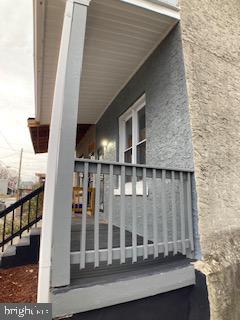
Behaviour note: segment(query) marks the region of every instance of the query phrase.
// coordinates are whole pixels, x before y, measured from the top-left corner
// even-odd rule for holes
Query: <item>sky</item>
[[[34,154],[29,131],[26,120],[30,117],[35,117],[34,94],[33,61],[33,29],[32,0],[21,0],[16,7],[11,0],[0,0],[0,163],[18,171],[20,154],[20,149],[23,148],[23,156],[21,180],[25,181],[34,180],[36,172],[46,172],[46,154],[38,155]]]

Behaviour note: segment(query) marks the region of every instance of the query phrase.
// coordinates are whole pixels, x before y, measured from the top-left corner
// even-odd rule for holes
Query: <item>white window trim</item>
[[[146,96],[147,95],[143,94],[124,114],[119,117],[119,162],[123,163],[125,162],[124,155],[128,149],[132,149],[132,164],[137,164],[137,154],[136,150],[137,146],[144,142],[146,142],[146,138],[138,143],[138,121],[137,114],[139,110],[146,106]],[[126,136],[125,123],[132,117],[132,126],[133,130],[132,135],[132,147],[125,149]],[[137,181],[136,186],[136,195],[143,195],[143,181]],[[132,182],[126,182],[125,185],[125,195],[132,195]],[[121,195],[120,182],[120,176],[119,179],[118,188],[114,190],[114,195]],[[146,192],[148,196],[148,186],[146,186]]]
[[[146,97],[144,93],[124,114],[119,117],[119,161],[124,164],[124,152],[128,149],[125,149],[126,133],[125,128],[125,124],[129,118],[132,118],[133,135],[132,136],[132,164],[136,164],[137,161],[136,156],[137,155],[136,148],[137,145],[146,141],[146,139],[139,142],[138,141],[138,123],[137,112],[143,108],[146,104]]]

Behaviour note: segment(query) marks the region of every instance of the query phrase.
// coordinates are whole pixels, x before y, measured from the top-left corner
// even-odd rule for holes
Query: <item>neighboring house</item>
[[[238,152],[233,140],[238,134],[230,131],[229,116],[222,107],[222,117],[215,108],[212,95],[222,77],[213,78],[217,71],[213,65],[222,63],[221,43],[214,47],[215,61],[208,50],[212,50],[209,34],[214,34],[212,41],[220,40],[223,28],[233,42],[235,33],[230,32],[229,24],[217,23],[228,18],[228,10],[221,12],[220,4],[216,5],[207,0],[199,6],[197,1],[181,0],[181,10],[177,1],[139,0],[52,0],[46,1],[34,0],[34,25],[36,118],[28,121],[35,152],[48,152],[48,167],[46,177],[39,272],[38,302],[52,302],[54,316],[76,313],[123,303],[194,285],[196,281],[194,268],[189,259],[203,259],[203,270],[207,273],[213,319],[235,319],[239,311],[233,304],[239,293],[233,289],[234,297],[230,291],[219,294],[217,280],[223,288],[225,281],[231,288],[237,275],[233,274],[229,248],[233,248],[231,230],[239,220],[232,209],[239,210],[239,204],[229,190],[231,173],[219,159],[228,158]],[[80,187],[81,211],[79,218],[71,218],[73,175],[74,171],[77,178],[74,182]],[[227,83],[233,105],[238,101],[233,83],[230,78]],[[229,278],[224,281],[225,267],[221,252],[225,245],[226,240],[226,266],[230,271]],[[89,199],[94,189],[94,218],[88,216]],[[225,134],[232,138],[229,142],[232,146],[228,156],[220,138],[226,143]],[[236,172],[235,178],[231,180],[235,189],[239,190],[240,182]],[[215,105],[222,105],[221,98],[228,104],[227,98],[221,97],[220,93]],[[232,11],[237,11],[237,3],[230,0]],[[222,213],[229,230],[217,221],[223,220]],[[232,206],[226,198],[231,195]],[[216,146],[206,139],[214,139]],[[223,27],[216,33],[213,26],[217,28]],[[208,92],[200,91],[202,85]],[[208,56],[212,64],[208,68]],[[237,254],[239,247],[236,243],[235,248]],[[208,102],[212,109],[207,111]],[[199,241],[199,232],[201,236],[201,247]],[[234,265],[240,262],[235,258]],[[198,58],[198,51],[203,54]]]
[[[7,195],[8,191],[8,179],[0,179],[0,194],[5,195]]]
[[[16,171],[3,167],[5,166],[0,165],[0,193],[7,195],[7,194],[10,195],[14,194],[16,192],[17,184],[17,175]]]
[[[35,173],[35,175],[38,179],[38,183],[40,184],[45,183],[46,178],[46,174],[44,173]]]
[[[29,194],[33,191],[33,187],[34,183],[31,181],[21,181],[18,192],[18,198],[20,199],[27,195],[28,194]]]
[[[12,194],[16,193],[17,189],[18,176],[16,171],[10,169],[8,172],[8,194],[9,194],[13,195]]]

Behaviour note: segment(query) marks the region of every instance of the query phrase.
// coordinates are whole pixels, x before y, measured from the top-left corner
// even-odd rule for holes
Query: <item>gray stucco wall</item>
[[[180,168],[193,169],[193,159],[190,124],[189,123],[188,104],[181,41],[181,37],[179,27],[176,27],[159,46],[142,67],[137,72],[112,103],[98,122],[96,127],[97,133],[97,147],[100,147],[102,140],[106,139],[110,142],[109,147],[105,152],[104,158],[110,160],[118,160],[118,143],[119,139],[118,124],[119,117],[145,92],[146,96],[146,126],[147,148],[147,164],[152,165],[172,167]]]
[[[203,261],[200,268],[206,275],[211,309],[211,320],[236,320],[240,319],[240,189],[240,101],[240,4],[239,0],[222,1],[202,0],[181,0],[181,21],[186,77],[188,90],[189,106],[193,140],[196,183],[198,197],[199,224]]]
[[[99,121],[96,126],[97,140],[97,148],[101,147],[101,142],[106,139],[109,143],[103,155],[105,160],[118,160],[119,129],[118,124],[119,116],[125,112],[144,92],[146,95],[146,135],[147,143],[146,160],[148,165],[152,165],[160,167],[181,168],[192,170],[194,167],[190,123],[189,124],[188,102],[184,70],[180,30],[177,25],[170,33],[133,77],[112,103]],[[142,200],[139,195],[137,203],[138,221],[138,233],[142,234]],[[120,221],[119,198],[115,197],[115,215],[114,222],[118,225]],[[131,207],[129,198],[129,204],[126,211],[126,226],[131,230]],[[149,213],[149,235],[152,233],[152,215]],[[149,189],[148,202],[152,202],[151,182]],[[105,202],[109,190],[105,189]],[[171,223],[171,215],[168,215],[169,227]],[[157,221],[161,226],[161,215]],[[166,190],[171,189],[168,183]],[[194,209],[195,221],[197,216]],[[104,187],[107,188],[107,180]],[[196,235],[197,237],[197,229],[195,226]],[[149,212],[153,210],[149,207]],[[172,238],[171,233],[168,238]]]

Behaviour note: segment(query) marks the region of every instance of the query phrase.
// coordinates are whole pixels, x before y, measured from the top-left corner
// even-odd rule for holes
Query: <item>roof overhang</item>
[[[34,150],[35,153],[45,153],[48,151],[49,131],[50,133],[49,125],[42,125],[37,121],[33,118],[29,118],[28,121],[28,125]],[[76,146],[80,142],[91,125],[92,124],[78,124],[77,129],[76,142]]]
[[[126,3],[140,7],[144,9],[148,10],[171,17],[176,19],[180,19],[179,11],[178,2],[177,0],[119,0]]]
[[[103,113],[137,70],[166,36],[179,20],[179,9],[175,6],[176,0],[161,1],[157,0],[91,0],[88,12],[80,91],[78,124],[95,124]],[[36,107],[35,118],[38,127],[31,129],[34,137],[42,132],[47,132],[50,122],[56,74],[66,0],[34,0],[34,55],[35,77],[35,103]],[[46,150],[46,143],[38,141],[41,150]]]

